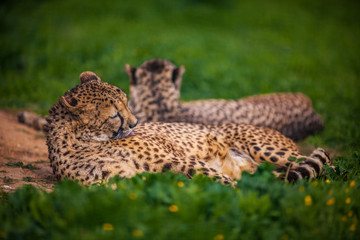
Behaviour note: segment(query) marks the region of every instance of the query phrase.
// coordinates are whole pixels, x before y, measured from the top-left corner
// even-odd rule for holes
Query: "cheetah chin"
[[[116,140],[119,139],[128,137],[132,136],[136,136],[135,135],[133,131],[135,129],[130,129],[129,131],[125,132],[122,130],[120,128],[118,132],[113,135],[115,135],[112,139]]]

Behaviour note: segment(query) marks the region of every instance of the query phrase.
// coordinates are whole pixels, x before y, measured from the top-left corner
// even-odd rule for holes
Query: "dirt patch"
[[[43,189],[51,190],[56,181],[52,173],[52,170],[49,165],[48,154],[46,143],[45,134],[19,123],[15,114],[9,112],[4,110],[0,110],[0,184],[2,189],[7,192],[12,191],[24,184],[31,184]]]

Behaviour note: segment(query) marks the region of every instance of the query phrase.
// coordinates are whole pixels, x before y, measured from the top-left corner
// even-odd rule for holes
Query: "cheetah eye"
[[[110,116],[111,119],[113,119],[117,118],[119,114],[117,112],[114,116]]]

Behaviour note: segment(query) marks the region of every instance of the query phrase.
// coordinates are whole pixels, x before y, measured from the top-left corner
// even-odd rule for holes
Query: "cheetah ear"
[[[80,79],[81,83],[85,83],[87,82],[94,81],[101,82],[101,79],[94,73],[90,71],[87,71],[80,74]]]
[[[180,67],[173,70],[172,77],[172,82],[176,85],[174,86],[178,89],[180,89],[182,79],[182,75],[183,75],[185,71],[185,67],[184,66],[180,66]]]
[[[60,99],[61,103],[66,106],[66,108],[70,111],[74,113],[78,111],[81,108],[78,104],[78,100],[73,97],[72,97],[69,99],[68,99],[64,96],[63,95]]]
[[[136,68],[135,67],[131,67],[129,64],[125,64],[125,68],[124,66],[125,72],[126,72],[130,79],[130,85],[136,85],[137,81],[135,74],[136,70]]]

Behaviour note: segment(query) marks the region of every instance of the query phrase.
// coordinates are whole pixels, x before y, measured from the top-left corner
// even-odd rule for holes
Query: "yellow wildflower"
[[[327,206],[331,206],[331,205],[335,204],[336,201],[334,197],[333,197],[329,199],[326,203]]]
[[[135,229],[134,231],[133,229],[132,235],[135,237],[143,237],[144,235],[142,231],[137,229]]]
[[[221,234],[219,234],[215,236],[214,239],[215,240],[224,240],[224,236]]]
[[[177,212],[179,210],[178,206],[174,205],[172,205],[169,207],[169,211],[172,212]]]
[[[350,183],[350,187],[354,187],[355,185],[355,180],[352,180]]]
[[[348,213],[348,217],[351,217],[353,214],[354,213],[350,210]]]
[[[291,209],[293,208],[286,208],[286,210],[285,210],[287,214],[291,214],[293,210]]]
[[[280,240],[288,240],[289,238],[289,236],[285,234],[286,235],[282,235],[280,238]]]
[[[327,178],[325,182],[327,183],[330,183],[330,180],[328,179]]]
[[[306,195],[308,196],[305,196],[304,203],[305,201],[305,206],[311,206],[312,204],[312,199],[310,195]]]
[[[356,229],[356,223],[353,223],[349,228],[350,231],[355,231]]]
[[[183,187],[184,185],[185,184],[181,181],[178,181],[177,183],[178,187]]]
[[[302,186],[300,186],[298,190],[299,192],[303,192],[304,191],[304,187]]]
[[[129,193],[129,196],[128,194],[129,199],[133,200],[137,199],[137,195],[134,193]]]
[[[346,204],[350,204],[351,202],[351,198],[347,197],[349,198],[346,198],[345,202]]]
[[[114,230],[114,226],[112,224],[108,223],[104,223],[102,226],[103,230],[108,231],[113,231]]]

